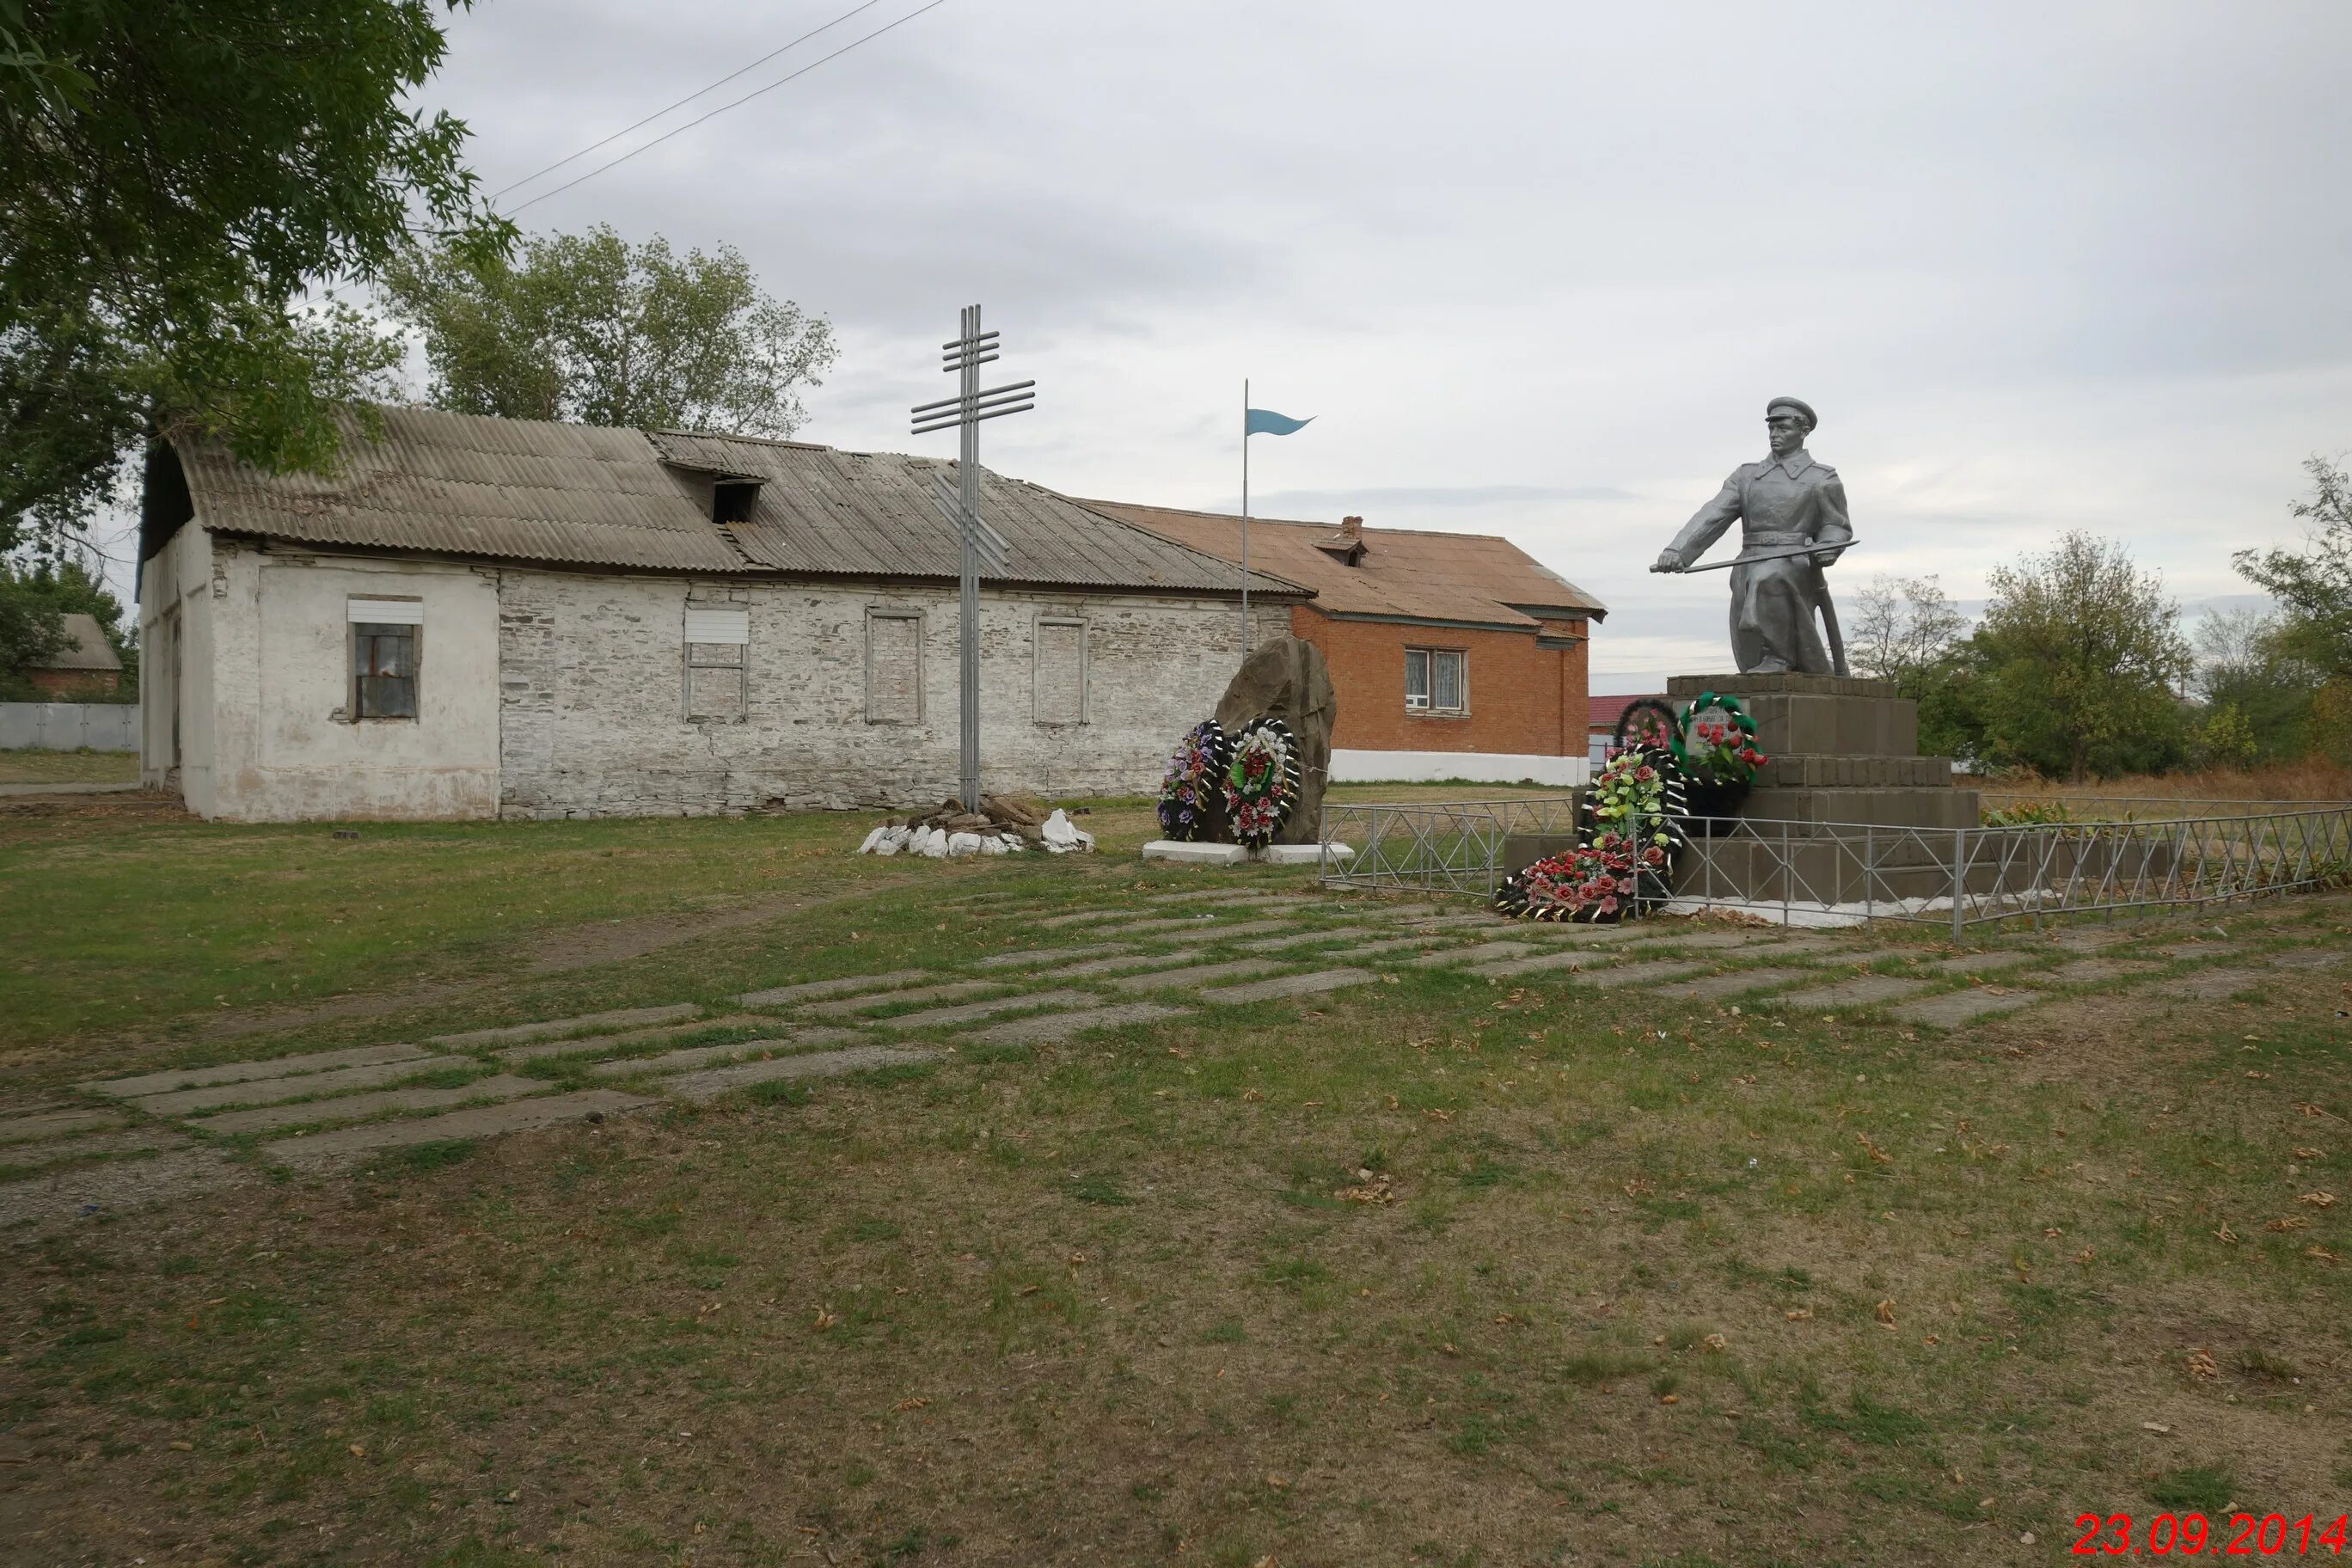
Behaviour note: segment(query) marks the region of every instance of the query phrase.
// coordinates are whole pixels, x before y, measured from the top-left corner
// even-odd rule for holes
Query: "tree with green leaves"
[[[435,5],[419,0],[0,0],[0,551],[73,531],[109,489],[128,456],[159,432],[201,431],[270,469],[331,468],[339,441],[332,408],[373,388],[400,349],[351,310],[305,308],[320,289],[373,279],[424,230],[452,254],[495,258],[511,242],[512,227],[488,214],[460,158],[465,127],[446,115],[419,116],[403,101],[439,64],[446,44]]]
[[[2278,616],[2242,608],[2210,612],[2195,626],[2196,660],[2192,687],[2207,710],[2200,734],[2221,723],[2231,740],[2225,749],[2207,740],[2201,749],[2210,757],[2225,750],[2242,753],[2249,763],[2300,760],[2309,750],[2314,692],[2322,683],[2313,668],[2288,650]],[[2224,711],[2236,715],[2232,721],[2219,719]],[[2237,742],[2241,728],[2248,744]]]
[[[124,625],[124,605],[83,564],[79,561],[44,562],[23,571],[0,561],[0,694],[39,700],[29,687],[28,673],[64,650],[66,637],[61,617],[71,613],[89,613],[122,663],[122,696],[136,696],[140,655],[131,629]]]
[[[2177,690],[2192,666],[2188,644],[2178,628],[2179,606],[2164,592],[2158,574],[2139,570],[2121,544],[2070,531],[2049,552],[1988,574],[1991,595],[1969,649],[1975,672],[1969,701],[1983,731],[1989,760],[2025,765],[2079,783],[2095,774],[2159,771],[2179,760],[2186,748],[2188,714]]]
[[[797,389],[816,384],[837,353],[828,322],[764,291],[745,258],[730,246],[677,255],[661,237],[633,247],[607,226],[583,234],[532,237],[513,261],[465,247],[419,251],[386,277],[390,312],[422,334],[433,377],[429,396],[437,406],[458,412],[619,426],[700,429],[782,437],[790,436],[806,418]]]
[[[1966,703],[1969,667],[1966,657],[1968,619],[1933,575],[1900,580],[1882,574],[1863,589],[1856,601],[1847,648],[1853,668],[1857,674],[1895,681],[1899,693],[1918,702],[1920,746],[1925,753],[1974,758],[1982,741]]]
[[[2240,551],[2232,558],[2237,571],[2278,599],[2284,613],[2275,636],[2283,652],[2313,667],[2324,680],[2352,681],[2352,475],[2330,459],[2315,455],[2304,464],[2315,482],[2312,497],[2290,504],[2291,514],[2305,521],[2310,530],[2305,550]]]

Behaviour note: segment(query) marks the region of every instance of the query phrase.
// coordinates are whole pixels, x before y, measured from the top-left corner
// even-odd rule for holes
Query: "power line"
[[[632,132],[730,81],[878,4],[881,0],[864,0],[864,3],[664,108],[612,134],[490,194],[488,200],[494,201]]]
[[[516,205],[504,216],[510,217],[534,205],[570,189],[732,109],[772,91],[942,5],[948,0],[931,0],[926,5],[771,83],[710,110],[575,178]]]

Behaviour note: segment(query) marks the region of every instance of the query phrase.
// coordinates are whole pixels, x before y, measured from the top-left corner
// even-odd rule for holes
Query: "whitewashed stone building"
[[[352,430],[336,476],[267,475],[201,443],[159,447],[149,465],[142,542],[143,778],[181,792],[193,812],[222,819],[546,817],[932,804],[952,792],[958,759],[956,544],[929,494],[949,463],[792,443],[385,409],[382,440]],[[1236,567],[1036,487],[987,473],[982,507],[1010,546],[1008,570],[982,584],[982,715],[984,787],[1060,795],[1150,791],[1176,737],[1211,711],[1242,654]],[[1261,574],[1250,585],[1255,636],[1277,635],[1308,590]]]

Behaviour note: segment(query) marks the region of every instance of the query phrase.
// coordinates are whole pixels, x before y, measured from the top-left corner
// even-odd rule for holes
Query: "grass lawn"
[[[1630,1564],[1632,1568],[2060,1561],[2078,1513],[2342,1513],[2352,1497],[2352,1103],[2344,971],[2284,968],[2254,995],[2187,1002],[2109,987],[1948,1035],[1855,1016],[1770,1013],[1413,967],[1329,997],[1218,1009],[1049,1047],[963,1046],[941,1062],[488,1142],[418,1145],[347,1175],[290,1176],[156,1211],[11,1235],[0,1317],[0,1535],[24,1562],[775,1563]],[[1037,922],[1074,908],[1124,909],[1207,875],[1141,868],[1142,807],[1098,802],[1104,856],[940,865],[849,858],[867,816],[332,829],[7,819],[0,900],[1,1089],[25,1102],[100,1070],[346,1046],[957,959],[1043,940]],[[2347,942],[2352,904],[2310,899],[2221,918],[2246,950]],[[337,997],[266,1037],[222,1037],[222,1016]],[[1251,869],[1228,879],[1306,891],[1311,877]]]
[[[25,749],[0,749],[0,784],[110,783],[136,783],[140,775],[139,755],[136,752],[59,751]]]

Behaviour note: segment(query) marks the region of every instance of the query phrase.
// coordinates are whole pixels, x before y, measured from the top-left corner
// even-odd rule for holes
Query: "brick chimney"
[[[1340,540],[1343,543],[1353,544],[1361,542],[1363,521],[1362,516],[1348,516],[1343,519],[1340,529]]]

